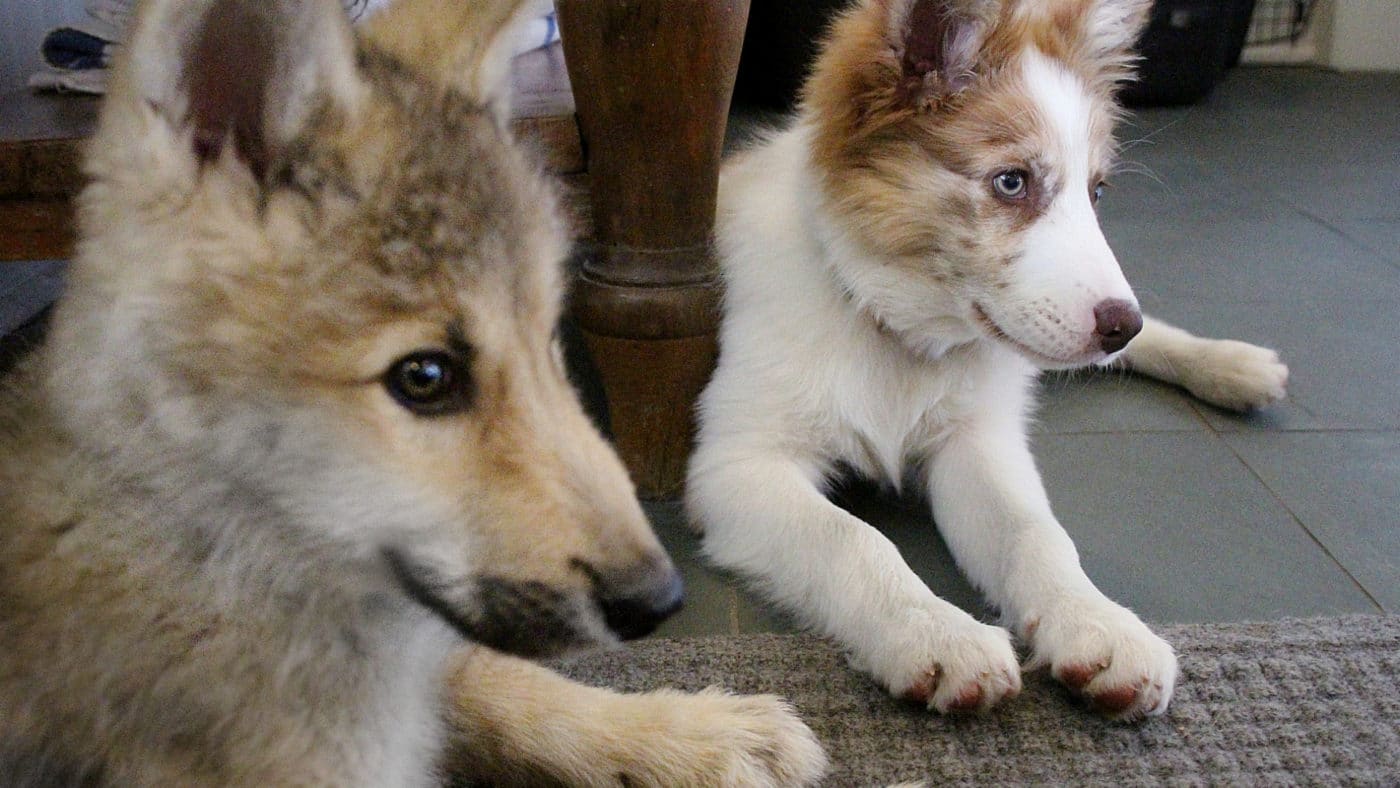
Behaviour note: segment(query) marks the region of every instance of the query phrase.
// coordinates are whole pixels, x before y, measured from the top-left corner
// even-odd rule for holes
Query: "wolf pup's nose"
[[[1093,308],[1096,322],[1095,335],[1099,340],[1100,348],[1107,353],[1114,353],[1123,349],[1140,331],[1143,324],[1142,315],[1136,306],[1130,302],[1119,299],[1109,299],[1101,302]]]
[[[598,599],[607,626],[622,639],[629,640],[642,637],[650,633],[665,619],[682,607],[684,594],[681,577],[668,560],[664,565],[647,573],[645,578],[624,588],[609,589]]]

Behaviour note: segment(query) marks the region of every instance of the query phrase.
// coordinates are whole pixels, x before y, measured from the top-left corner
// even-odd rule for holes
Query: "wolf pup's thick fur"
[[[956,559],[1042,666],[1109,714],[1132,718],[1166,710],[1178,672],[1174,652],[1130,611],[1111,601],[1085,576],[1072,543],[1054,517],[1027,445],[1026,421],[1037,371],[1117,362],[1183,385],[1205,399],[1236,409],[1262,405],[1282,396],[1287,371],[1273,352],[1239,342],[1203,340],[1143,317],[1096,220],[1094,205],[1113,156],[1114,86],[1131,71],[1130,49],[1145,18],[1149,0],[864,0],[838,20],[808,82],[796,122],[729,163],[721,177],[718,237],[726,290],[719,369],[702,397],[699,445],[689,469],[688,504],[708,558],[753,580],[763,593],[851,650],[854,662],[894,693],[941,711],[983,709],[1018,693],[1021,673],[1008,629],[983,624],[932,594],[879,532],[826,500],[823,487],[841,470],[926,490],[940,531]]]
[[[89,152],[79,255],[47,342],[0,393],[0,781],[8,785],[428,785],[453,772],[498,783],[792,785],[814,781],[825,763],[813,736],[779,699],[707,693],[625,696],[572,684],[538,666],[467,641],[522,655],[546,655],[644,633],[678,604],[679,578],[645,521],[621,465],[587,420],[565,378],[553,333],[559,316],[566,240],[550,185],[508,137],[503,83],[516,1],[406,0],[377,17],[357,42],[336,0],[158,0],[145,4]]]

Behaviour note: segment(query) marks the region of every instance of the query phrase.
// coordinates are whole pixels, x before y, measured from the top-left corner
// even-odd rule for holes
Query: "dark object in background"
[[[1137,45],[1143,60],[1139,63],[1137,80],[1125,86],[1121,94],[1125,103],[1132,106],[1185,104],[1204,99],[1223,76],[1227,68],[1237,64],[1246,38],[1256,0],[1155,0],[1149,23]]]
[[[1149,25],[1138,46],[1145,59],[1140,65],[1140,80],[1124,90],[1124,100],[1135,105],[1191,103],[1205,97],[1229,68],[1237,64],[1249,30],[1256,0],[1155,0]],[[736,85],[735,104],[782,109],[794,107],[802,83],[833,16],[853,0],[752,0]],[[1301,0],[1264,0],[1297,4]]]
[[[1239,64],[1242,51],[1248,40],[1252,22],[1257,4],[1255,0],[1234,0],[1229,17],[1226,22],[1228,28],[1226,48],[1226,68],[1233,68]]]
[[[56,68],[79,70],[104,68],[109,65],[112,43],[85,31],[69,27],[59,27],[46,34],[41,44],[41,53],[46,63]]]
[[[796,104],[798,93],[830,24],[836,13],[850,4],[854,0],[752,0],[736,82],[734,100],[736,104],[773,109],[790,109]]]

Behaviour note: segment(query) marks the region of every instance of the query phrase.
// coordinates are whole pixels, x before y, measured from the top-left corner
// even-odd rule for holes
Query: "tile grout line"
[[[1298,204],[1285,196],[1284,201],[1297,213],[1337,235],[1349,243],[1365,251],[1381,263],[1391,268],[1400,269],[1400,263],[1386,257],[1381,253],[1373,251],[1369,244],[1353,237],[1340,227],[1336,226],[1333,221],[1318,215],[1308,208]],[[1389,219],[1374,219],[1358,218],[1357,221],[1394,221]]]
[[[1354,585],[1377,610],[1384,615],[1390,613],[1354,574],[1325,544],[1272,486],[1265,480],[1227,439],[1228,434],[1215,430],[1212,426],[1212,434],[1268,493],[1273,500],[1284,510],[1297,525],[1322,552]],[[1323,429],[1315,432],[1325,432]]]

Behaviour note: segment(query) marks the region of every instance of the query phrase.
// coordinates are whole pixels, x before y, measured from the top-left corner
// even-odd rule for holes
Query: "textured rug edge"
[[[643,640],[624,648],[560,664],[560,671],[584,682],[633,692],[668,687],[689,690],[718,685],[739,693],[769,693],[787,697],[823,742],[834,764],[827,785],[878,785],[913,780],[962,785],[1074,784],[1079,785],[1245,784],[1400,785],[1400,624],[1400,615],[1360,614],[1229,623],[1157,625],[1156,629],[1178,649],[1183,674],[1168,714],[1131,726],[1095,716],[1041,672],[1027,676],[1024,694],[989,714],[944,718],[893,700],[867,678],[850,669],[840,651],[827,640],[807,634],[756,633]]]

